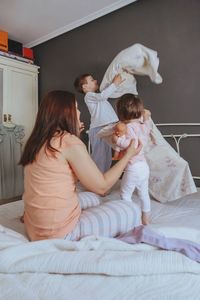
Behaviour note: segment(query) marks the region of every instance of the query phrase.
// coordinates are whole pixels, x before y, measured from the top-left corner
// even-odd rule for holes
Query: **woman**
[[[23,198],[25,206],[24,222],[26,230],[30,240],[38,240],[56,238],[65,238],[73,240],[77,240],[84,236],[93,234],[113,237],[120,233],[126,232],[138,224],[138,213],[133,203],[127,203],[124,201],[110,201],[104,204],[81,211],[75,184],[77,178],[88,191],[99,194],[103,194],[107,192],[119,178],[130,158],[141,150],[141,144],[136,150],[133,142],[131,143],[122,159],[109,170],[106,173],[102,174],[90,157],[85,146],[79,138],[81,124],[80,119],[80,112],[78,109],[74,94],[66,91],[52,91],[44,98],[39,109],[35,125],[31,135],[27,142],[20,162],[24,167],[24,191]]]

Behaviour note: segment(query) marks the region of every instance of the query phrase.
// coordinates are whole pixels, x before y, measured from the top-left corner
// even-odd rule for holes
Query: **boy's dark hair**
[[[74,86],[76,90],[77,91],[81,93],[85,93],[83,91],[82,85],[86,83],[86,77],[91,76],[91,74],[83,74],[79,76],[75,79],[74,84]]]
[[[117,103],[117,113],[120,121],[128,121],[128,120],[140,118],[144,109],[143,103],[140,98],[132,94],[123,94],[125,95],[121,96]]]

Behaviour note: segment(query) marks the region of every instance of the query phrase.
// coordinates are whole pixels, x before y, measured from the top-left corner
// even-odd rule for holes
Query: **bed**
[[[130,299],[199,299],[200,291],[200,264],[185,255],[175,251],[166,251],[147,244],[138,244],[132,245],[119,240],[92,236],[87,237],[78,242],[71,242],[63,240],[53,240],[34,242],[30,243],[27,239],[23,225],[19,219],[23,212],[23,202],[22,200],[11,203],[0,205],[0,300],[11,299],[19,300],[56,299],[77,299],[86,300],[115,299],[119,300]],[[167,237],[173,237],[195,242],[200,244],[200,190],[198,187],[197,192],[174,201],[161,203],[152,199],[152,223],[148,226],[154,231]],[[119,199],[119,181],[113,188],[109,195],[105,196],[103,201],[115,200]],[[137,195],[134,195],[134,200],[138,202]]]
[[[78,242],[69,242],[61,240],[44,241],[29,243],[26,239],[24,228],[19,219],[23,211],[23,201],[2,205],[0,209],[0,218],[1,222],[0,233],[0,247],[1,251],[0,258],[0,299],[101,299],[155,299],[198,299],[200,292],[200,265],[182,254],[172,251],[159,250],[154,247],[143,244],[130,245],[115,239],[92,237],[87,237]],[[200,188],[198,192],[176,201],[163,204],[152,200],[152,221],[151,228],[170,237],[177,237],[195,241],[200,243]],[[108,197],[108,199],[116,199],[119,195],[117,186]]]

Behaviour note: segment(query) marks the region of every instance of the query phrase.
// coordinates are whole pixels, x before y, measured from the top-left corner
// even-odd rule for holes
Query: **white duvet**
[[[87,299],[146,299],[148,294],[148,299],[197,299],[200,292],[200,265],[181,254],[176,252],[159,250],[154,247],[142,244],[136,245],[130,245],[114,239],[91,237],[85,238],[78,242],[71,242],[63,240],[50,240],[34,242],[30,242],[23,236],[2,226],[0,228],[0,300],[13,299],[17,300],[46,299],[79,299],[83,300]],[[167,236],[173,236],[177,237],[182,236],[186,231],[185,239],[199,240],[199,231],[192,229],[184,231],[184,227],[177,230],[167,227],[161,227],[157,228],[153,225],[153,229],[163,233]]]
[[[167,202],[174,201],[182,197],[197,192],[196,187],[194,183],[188,163],[182,158],[178,154],[167,142],[163,137],[161,133],[157,128],[152,120],[150,120],[150,124],[155,141],[153,144],[150,138],[148,142],[144,147],[145,156],[148,163],[150,169],[149,188],[149,192],[154,198],[160,202]],[[97,133],[99,137],[104,139],[110,146],[114,148],[112,141],[113,128],[114,124],[109,124]]]

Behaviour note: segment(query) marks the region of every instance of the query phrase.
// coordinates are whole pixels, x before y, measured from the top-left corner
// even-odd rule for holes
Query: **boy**
[[[122,81],[121,75],[116,75],[113,80],[111,85],[109,86],[100,93],[99,90],[99,86],[96,80],[89,74],[83,74],[76,79],[74,83],[75,89],[79,92],[85,94],[84,99],[89,111],[91,116],[91,120],[89,132],[89,138],[92,151],[91,157],[102,172],[106,171],[110,168],[112,161],[112,151],[110,146],[105,142],[101,139],[97,137],[97,134],[104,126],[118,121],[118,118],[114,110],[110,104],[107,99],[115,92]]]

